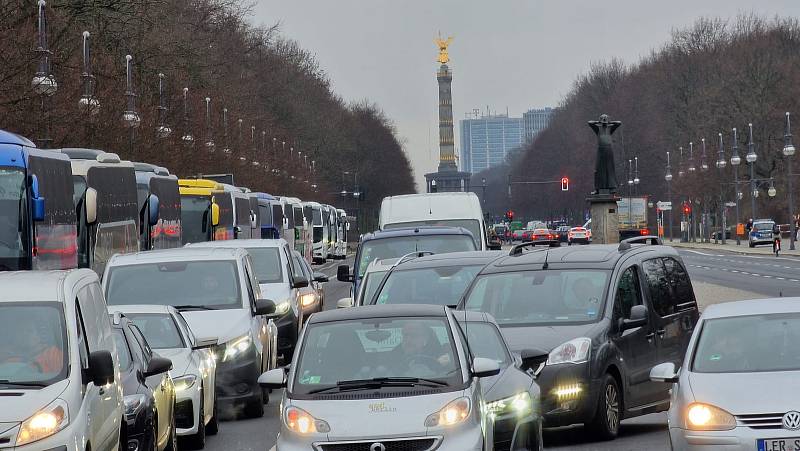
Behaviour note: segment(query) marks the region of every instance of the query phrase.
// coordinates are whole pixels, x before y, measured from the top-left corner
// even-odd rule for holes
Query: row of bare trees
[[[248,22],[250,10],[241,0],[49,0],[46,7],[52,73],[58,84],[57,92],[43,102],[30,83],[37,68],[37,6],[29,0],[6,0],[0,7],[0,128],[25,135],[35,141],[42,139],[48,128],[52,147],[92,147],[119,153],[123,158],[163,165],[179,175],[234,172],[237,183],[261,191],[295,195],[302,198],[332,201],[343,188],[354,192],[354,186],[342,186],[342,172],[358,173],[359,190],[365,194],[359,207],[376,206],[384,195],[411,192],[415,190],[410,165],[391,123],[377,106],[365,101],[350,105],[333,93],[329,79],[312,54],[281,35],[277,27],[255,27]],[[78,104],[83,88],[82,32],[90,31],[91,64],[99,113],[93,116]],[[126,107],[126,54],[133,57],[133,89],[141,125],[132,131],[121,120]],[[174,131],[167,137],[159,136],[159,74],[163,74],[166,107],[162,120]],[[210,140],[217,144],[212,148],[204,144]],[[188,107],[184,112],[184,88]],[[210,121],[205,120],[208,104]],[[185,136],[194,138],[189,146]]]
[[[752,15],[743,15],[732,20],[700,19],[691,27],[674,32],[671,41],[632,66],[617,60],[594,64],[587,74],[580,76],[556,112],[549,127],[504,165],[475,176],[487,180],[487,200],[499,213],[510,208],[527,217],[538,218],[568,216],[576,223],[581,221],[587,208],[586,197],[593,189],[596,139],[586,122],[606,113],[624,124],[615,134],[615,160],[621,195],[628,196],[628,160],[638,157],[640,184],[632,190],[655,200],[667,200],[666,159],[669,151],[673,177],[671,201],[692,200],[695,211],[717,212],[720,205],[735,200],[733,168],[730,163],[733,141],[732,128],[738,128],[738,147],[742,163],[739,167],[741,220],[751,217],[749,171],[745,158],[747,152],[748,124],[752,123],[757,160],[753,171],[756,179],[772,179],[777,192],[775,197],[767,196],[767,184],[761,184],[760,196],[756,198],[756,216],[773,217],[781,223],[789,223],[786,157],[782,155],[785,111],[800,115],[800,35],[800,23],[795,19],[782,18],[766,19]],[[508,175],[513,180],[556,180],[563,176],[571,178],[570,191],[561,193],[559,185],[513,185],[511,198],[507,194]],[[723,157],[727,163],[723,169],[717,169],[720,132],[723,139]],[[694,172],[688,172],[690,142],[694,143]],[[702,138],[706,140],[706,170],[702,170]],[[795,175],[795,200],[800,181]],[[729,212],[728,224],[733,224],[733,214]]]

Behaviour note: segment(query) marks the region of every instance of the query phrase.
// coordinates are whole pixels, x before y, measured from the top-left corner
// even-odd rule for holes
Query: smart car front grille
[[[425,437],[423,438],[391,439],[380,440],[362,441],[334,442],[320,443],[313,444],[316,451],[373,451],[377,449],[388,451],[427,451],[434,450],[442,439],[438,437]],[[376,446],[379,444],[383,446]]]
[[[755,429],[783,429],[782,421],[784,414],[782,413],[768,413],[766,414],[755,414],[737,415],[736,418],[739,424]]]

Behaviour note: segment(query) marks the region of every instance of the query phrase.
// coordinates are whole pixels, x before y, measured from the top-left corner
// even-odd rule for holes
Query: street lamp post
[[[670,155],[669,151],[666,152],[667,158],[666,172],[664,177],[667,185],[668,202],[672,205],[671,188],[671,183],[673,176],[671,172],[670,161]],[[669,230],[669,239],[671,243],[673,238],[672,233],[672,229],[673,225],[672,218],[673,218],[672,213],[674,207],[671,206],[668,213],[669,218],[668,222]]]
[[[37,71],[33,77],[31,85],[35,93],[40,96],[41,104],[42,138],[39,139],[39,147],[45,148],[50,147],[51,140],[49,126],[49,98],[53,96],[57,90],[58,85],[54,77],[50,71],[50,58],[52,53],[48,48],[47,39],[46,16],[46,2],[43,0],[39,0],[38,5],[38,21],[37,44],[36,52],[39,56]]]
[[[223,152],[227,155],[231,153],[231,149],[229,145],[228,128],[228,110],[225,106],[223,109],[223,148]]]
[[[83,70],[80,77],[83,85],[83,93],[79,101],[79,105],[84,111],[86,115],[85,131],[87,143],[91,146],[93,139],[93,125],[92,127],[93,118],[99,111],[99,102],[94,95],[95,87],[95,78],[91,72],[90,34],[88,31],[84,31],[82,35]]]
[[[181,138],[182,141],[186,147],[193,147],[194,143],[194,137],[192,133],[190,128],[189,113],[188,87],[183,87],[184,119],[184,132]]]
[[[790,113],[786,111],[786,120],[784,138],[784,146],[782,152],[786,158],[788,186],[788,201],[790,228],[790,250],[795,250],[796,226],[795,219],[793,192],[793,179],[794,175],[792,169],[792,158],[795,153],[795,148],[792,142],[792,138],[790,120]]]
[[[755,145],[753,141],[752,123],[748,123],[749,131],[748,152],[746,155],[746,160],[750,168],[751,201],[751,214],[753,219],[755,220],[757,215],[756,212],[756,198],[758,195],[758,189],[755,183],[754,167],[757,160],[757,155],[755,152]]]
[[[206,148],[209,152],[214,152],[215,148],[215,143],[213,139],[212,132],[211,109],[210,105],[211,101],[210,97],[205,97],[206,109],[206,139],[204,144]]]
[[[130,154],[133,155],[133,145],[135,133],[135,129],[139,127],[141,120],[136,110],[135,101],[136,95],[133,91],[132,66],[132,55],[126,55],[126,86],[127,108],[123,113],[122,121],[130,130],[130,139],[129,143],[130,147]]]
[[[723,137],[722,133],[718,133],[719,144],[718,157],[716,164],[719,173],[720,185],[719,209],[721,229],[720,233],[722,245],[726,245],[726,234],[727,230],[726,217],[726,208],[724,196],[724,183],[722,182],[725,168],[727,163],[725,158],[724,149]],[[715,237],[715,243],[717,240],[716,235]]]
[[[158,124],[156,128],[156,136],[161,139],[169,137],[173,130],[166,124],[166,112],[167,110],[164,89],[164,82],[165,76],[163,73],[159,73],[159,106],[157,107],[158,113]]]
[[[741,158],[738,152],[738,140],[737,129],[733,127],[732,131],[733,135],[732,148],[732,155],[730,159],[730,162],[734,170],[734,180],[735,194],[734,198],[735,202],[736,222],[736,244],[741,245],[741,238],[738,232],[738,228],[740,223],[740,219],[739,202],[742,196],[740,190],[738,176],[738,168],[741,163]]]
[[[701,232],[702,230],[701,242],[710,242],[709,227],[710,229],[710,214],[709,210],[710,200],[710,194],[705,190],[703,190],[703,207],[701,219]],[[705,138],[701,138],[701,148],[702,146],[700,169],[701,173],[707,172],[708,168],[707,159],[706,142]]]

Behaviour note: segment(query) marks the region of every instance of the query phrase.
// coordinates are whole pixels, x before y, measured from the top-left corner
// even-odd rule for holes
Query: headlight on
[[[552,365],[566,363],[571,363],[576,364],[586,362],[589,358],[591,347],[591,338],[581,337],[569,341],[558,346],[549,353],[546,365]]]
[[[186,375],[173,379],[175,390],[178,392],[187,390],[191,388],[195,385],[198,376],[192,375]]]
[[[275,313],[280,315],[287,314],[291,307],[290,302],[286,300],[277,304],[275,309]]]
[[[717,407],[711,405],[700,403],[694,403],[688,406],[686,413],[686,425],[688,429],[693,430],[719,431],[730,430],[736,427],[736,420],[731,414]]]
[[[326,433],[330,432],[330,426],[323,420],[317,419],[303,410],[295,407],[289,407],[285,409],[284,420],[285,424],[289,430],[302,434],[321,433]]]
[[[496,416],[501,416],[511,414],[524,415],[531,411],[532,401],[530,394],[527,392],[523,392],[506,398],[487,403],[486,406],[488,412]]]
[[[299,298],[299,304],[304,308],[310,307],[312,305],[316,302],[316,295],[312,293],[308,293],[301,295]]]
[[[142,394],[137,394],[133,395],[124,396],[125,416],[134,416],[146,405],[147,401],[147,397]]]
[[[451,426],[460,423],[470,416],[471,408],[471,402],[469,397],[461,397],[449,403],[439,411],[432,414],[427,417],[424,423],[426,427],[447,426]]]
[[[60,399],[56,399],[53,403],[38,412],[23,422],[17,435],[16,446],[20,446],[41,440],[50,436],[61,430],[67,426],[69,422],[68,409],[66,402]]]
[[[224,362],[231,360],[244,353],[248,350],[251,344],[251,339],[249,335],[245,335],[229,342],[226,345],[222,360]]]

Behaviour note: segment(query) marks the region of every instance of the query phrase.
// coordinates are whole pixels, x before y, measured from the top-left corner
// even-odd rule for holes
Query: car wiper
[[[216,308],[207,306],[197,305],[176,305],[178,306],[173,306],[176,310],[180,311],[195,310],[219,310]]]
[[[378,378],[338,381],[335,386],[329,386],[309,391],[308,394],[312,394],[335,391],[352,391],[363,390],[386,387],[411,387],[416,386],[439,387],[450,385],[445,381],[436,379],[432,379],[411,377],[380,377]]]
[[[17,387],[28,387],[43,388],[48,386],[48,384],[41,382],[19,382],[7,380],[0,380],[0,385],[6,386]]]

